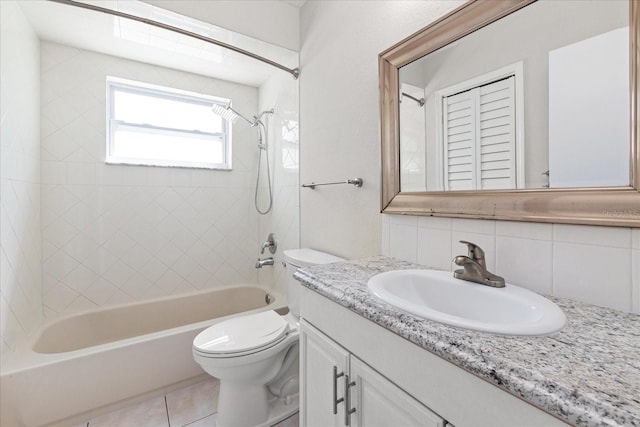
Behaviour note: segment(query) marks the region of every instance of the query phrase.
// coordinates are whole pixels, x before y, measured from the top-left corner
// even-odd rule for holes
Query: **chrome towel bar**
[[[323,183],[313,183],[313,182],[306,184],[302,184],[302,187],[307,188],[315,189],[316,186],[332,185],[345,184],[351,184],[355,186],[356,187],[362,187],[363,183],[363,182],[362,178],[357,178],[353,179],[349,179],[344,181],[333,182]]]

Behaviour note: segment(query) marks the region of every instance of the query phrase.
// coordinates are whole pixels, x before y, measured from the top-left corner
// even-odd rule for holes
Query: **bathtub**
[[[49,322],[4,364],[0,379],[1,426],[26,426],[63,425],[65,421],[78,420],[80,414],[97,414],[103,411],[115,409],[125,403],[153,396],[204,377],[204,373],[192,358],[192,341],[199,332],[213,324],[236,315],[273,309],[279,311],[286,310],[283,297],[256,286],[233,286],[226,288],[103,309],[69,316]]]

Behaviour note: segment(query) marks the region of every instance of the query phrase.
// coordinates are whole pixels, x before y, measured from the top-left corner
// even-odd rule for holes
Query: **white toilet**
[[[343,261],[345,259],[310,249],[295,249],[283,251],[286,267],[286,283],[289,314],[282,316],[272,310],[233,318],[216,324],[201,332],[193,341],[193,358],[206,372],[220,380],[220,389],[216,427],[270,426],[298,411],[298,387],[299,381],[298,352],[299,282],[292,276],[299,267]]]

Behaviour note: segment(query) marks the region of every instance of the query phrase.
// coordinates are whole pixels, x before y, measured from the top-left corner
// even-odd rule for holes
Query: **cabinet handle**
[[[337,405],[342,402],[344,401],[344,397],[343,397],[339,399],[337,397],[337,379],[345,375],[344,372],[342,372],[338,374],[336,366],[333,366],[333,414],[336,415],[337,413]]]
[[[350,420],[351,414],[355,413],[356,409],[351,407],[350,388],[356,385],[356,381],[350,381],[349,375],[345,375],[345,425],[350,427]]]

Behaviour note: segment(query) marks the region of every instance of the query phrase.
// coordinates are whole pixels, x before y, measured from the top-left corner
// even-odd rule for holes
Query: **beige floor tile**
[[[299,425],[299,414],[297,411],[295,414],[273,426],[274,427],[298,427]]]
[[[215,427],[215,424],[216,414],[213,414],[202,419],[195,421],[184,426],[185,427]]]
[[[166,406],[164,397],[158,397],[127,408],[122,409],[93,419],[89,421],[89,427],[169,427]]]
[[[195,421],[200,420],[216,412],[219,390],[219,381],[212,378],[183,389],[177,390],[171,393],[167,394],[166,398],[170,425],[172,427],[179,427]]]

